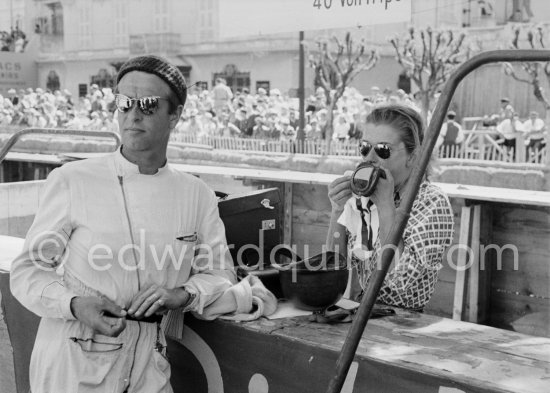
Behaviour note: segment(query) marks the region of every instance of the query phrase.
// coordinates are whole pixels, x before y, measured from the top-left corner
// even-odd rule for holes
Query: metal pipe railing
[[[381,268],[375,271],[367,287],[336,363],[336,371],[328,386],[327,393],[340,393],[360,340],[364,331],[379,292],[393,259],[395,248],[402,236],[409,217],[410,212],[429,162],[441,128],[453,95],[460,81],[471,72],[483,65],[498,62],[523,62],[550,61],[550,50],[497,50],[482,53],[475,56],[463,63],[454,71],[445,85],[435,109],[422,146],[408,182],[403,199],[396,213],[396,219],[391,228],[388,237],[380,249],[384,250],[381,256]]]
[[[29,134],[52,135],[66,135],[110,137],[115,139],[117,149],[121,142],[119,134],[111,131],[94,131],[70,129],[54,129],[32,128],[28,128],[15,132],[11,136],[0,150],[0,165],[9,151],[21,137]]]

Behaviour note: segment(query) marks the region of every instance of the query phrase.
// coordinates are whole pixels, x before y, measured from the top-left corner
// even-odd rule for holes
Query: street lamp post
[[[302,142],[305,138],[305,134],[304,130],[305,126],[305,72],[304,67],[305,69],[304,38],[304,31],[300,31],[299,34],[299,86],[298,90],[299,106],[299,128],[297,132],[297,140]]]

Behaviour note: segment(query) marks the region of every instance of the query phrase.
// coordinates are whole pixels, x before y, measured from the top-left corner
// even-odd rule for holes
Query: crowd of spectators
[[[189,88],[188,102],[181,120],[175,129],[177,133],[185,135],[194,135],[198,137],[218,136],[291,141],[296,139],[299,125],[298,99],[283,94],[276,88],[269,91],[260,87],[254,95],[246,88],[233,93],[220,78],[216,83],[212,91],[200,90],[194,87]],[[381,92],[379,88],[373,87],[369,96],[364,96],[353,88],[347,88],[338,103],[333,115],[333,139],[341,141],[362,138],[365,120],[375,104],[383,102],[400,102],[415,105],[412,99],[402,89],[395,92],[387,91]],[[324,89],[320,88],[307,99],[304,134],[306,140],[316,140],[325,139],[328,119],[327,100]]]
[[[188,90],[188,100],[181,118],[176,127],[175,134],[200,141],[207,137],[227,137],[290,141],[296,140],[299,126],[298,99],[282,94],[279,89],[266,90],[260,87],[254,95],[246,87],[233,93],[226,85],[224,79],[218,79],[211,91],[203,90],[191,85]],[[10,89],[5,97],[0,94],[0,125],[12,125],[24,127],[61,128],[114,131],[118,130],[115,112],[114,94],[111,88],[101,88],[93,83],[88,94],[75,100],[68,90],[50,92],[40,88],[21,90]],[[354,88],[346,88],[333,113],[333,141],[362,140],[365,119],[374,106],[385,102],[406,104],[420,110],[413,97],[400,90],[394,92],[388,89],[382,91],[377,87],[373,87],[368,95],[362,95]],[[544,144],[546,125],[534,110],[524,122],[520,121],[508,98],[502,98],[500,113],[484,119],[487,126],[491,126],[500,135],[502,143],[508,147],[514,147],[518,133],[522,133],[527,146],[540,149]],[[325,91],[320,87],[315,93],[307,98],[304,134],[306,140],[325,140],[329,119]],[[465,139],[463,130],[454,111],[449,111],[436,146],[461,145]]]
[[[245,88],[234,93],[225,84],[223,80],[219,80],[211,91],[198,89],[195,85],[189,88],[187,104],[175,131],[175,135],[190,135],[199,139],[209,136],[248,138],[254,138],[268,140],[296,140],[299,125],[298,99],[284,95],[277,89],[272,89],[268,92],[260,87],[255,95]],[[113,91],[109,88],[101,89],[94,84],[87,95],[75,100],[68,90],[50,92],[41,88],[21,90],[10,89],[5,97],[0,96],[0,125],[10,125],[49,128],[53,127],[95,130],[117,130]],[[383,102],[402,102],[415,105],[410,97],[402,89],[394,93],[387,91],[381,92],[379,88],[373,87],[369,96],[364,96],[353,88],[347,88],[338,104],[333,116],[333,139],[341,141],[362,138],[365,119],[374,105]],[[325,139],[328,119],[327,100],[323,89],[319,89],[306,101],[305,138],[312,140]]]
[[[28,42],[26,34],[17,27],[14,30],[12,27],[11,32],[4,31],[0,31],[0,50],[3,51],[17,52],[19,53],[24,52],[26,46]]]
[[[99,89],[94,83],[87,95],[74,100],[72,94],[67,90],[50,92],[41,88],[34,89],[30,88],[18,90],[10,89],[5,97],[0,94],[0,125],[10,125],[24,127],[53,128],[64,128],[94,130],[104,130],[117,131],[118,127],[114,116],[114,94],[110,88]]]
[[[509,148],[514,148],[516,145],[516,140],[519,135],[523,137],[525,144],[530,148],[540,149],[544,145],[545,135],[547,132],[546,126],[544,122],[536,111],[531,111],[527,120],[521,121],[518,114],[512,106],[508,97],[501,98],[501,107],[498,116],[495,114],[492,118],[496,123],[496,130],[502,138],[503,145]]]
[[[486,130],[493,131],[490,135],[497,143],[501,145],[510,153],[515,157],[515,150],[519,148],[522,149],[522,143],[528,150],[526,154],[533,157],[545,146],[546,135],[548,131],[545,122],[540,117],[538,111],[530,111],[528,118],[521,120],[519,115],[512,105],[508,97],[503,97],[500,101],[500,107],[498,113],[490,114],[478,119],[482,120],[475,126]],[[463,128],[456,120],[456,113],[449,110],[446,121],[443,125],[437,142],[435,147],[461,146],[465,141],[465,136]],[[450,153],[448,149],[444,149],[444,152]]]

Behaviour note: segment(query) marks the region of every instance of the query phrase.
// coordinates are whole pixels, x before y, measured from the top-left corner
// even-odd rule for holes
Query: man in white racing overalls
[[[159,315],[168,310],[192,311],[200,315],[237,281],[226,242],[224,226],[219,216],[215,194],[200,179],[175,169],[167,163],[166,152],[170,133],[179,120],[186,98],[186,82],[177,68],[159,57],[143,56],[126,61],[118,73],[116,103],[122,141],[122,147],[108,156],[69,163],[53,171],[48,178],[34,222],[27,236],[23,252],[13,263],[11,275],[11,291],[21,303],[42,318],[38,331],[30,365],[30,380],[32,393],[85,392],[173,392],[170,383],[170,367],[165,357],[165,339],[159,323]]]

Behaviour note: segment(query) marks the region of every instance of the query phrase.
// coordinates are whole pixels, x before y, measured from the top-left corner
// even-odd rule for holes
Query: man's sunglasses
[[[167,100],[167,98],[163,98],[158,96],[149,96],[137,98],[131,98],[126,96],[122,94],[115,94],[115,104],[118,110],[123,113],[130,111],[136,101],[141,112],[145,115],[153,115],[157,111],[159,104],[159,100],[163,99]]]
[[[373,148],[378,157],[385,160],[390,158],[392,151],[394,152],[404,150],[404,148],[400,149],[392,149],[388,143],[378,143],[374,145],[366,141],[361,141],[359,145],[360,154],[365,158],[370,152]]]

